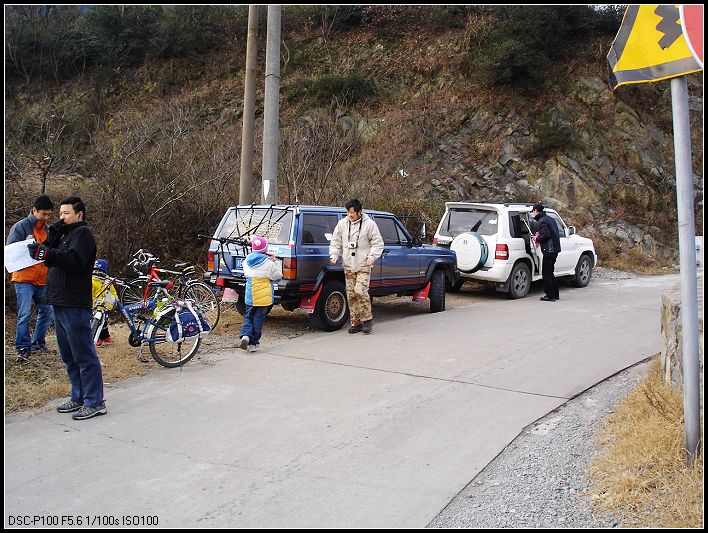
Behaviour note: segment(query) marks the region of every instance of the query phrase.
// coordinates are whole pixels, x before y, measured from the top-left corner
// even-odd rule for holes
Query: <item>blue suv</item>
[[[208,256],[208,272],[204,275],[213,285],[235,289],[238,294],[237,308],[242,315],[245,311],[244,295],[245,279],[242,268],[243,260],[250,250],[249,237],[254,234],[265,236],[269,241],[268,252],[282,260],[284,277],[275,287],[275,302],[287,310],[298,310],[311,315],[315,326],[326,331],[338,330],[347,322],[349,315],[342,264],[331,265],[329,261],[329,243],[336,224],[347,213],[343,207],[292,205],[251,205],[230,207],[212,236]],[[441,247],[422,244],[424,228],[421,237],[413,237],[393,213],[365,210],[377,224],[384,241],[384,251],[371,270],[370,296],[410,296],[419,301],[430,299],[430,312],[439,312],[445,310],[445,285],[455,283],[456,265],[456,253]]]

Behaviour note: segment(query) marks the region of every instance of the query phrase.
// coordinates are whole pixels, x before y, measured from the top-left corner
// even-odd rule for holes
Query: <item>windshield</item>
[[[498,231],[498,215],[496,211],[464,208],[464,209],[451,208],[445,215],[440,230],[441,235],[454,237],[465,232],[475,232],[479,234],[488,236],[495,235]]]
[[[272,244],[288,244],[290,238],[292,222],[292,211],[288,210],[264,208],[236,208],[229,211],[226,219],[217,236],[221,238],[234,238],[255,235],[263,236]]]

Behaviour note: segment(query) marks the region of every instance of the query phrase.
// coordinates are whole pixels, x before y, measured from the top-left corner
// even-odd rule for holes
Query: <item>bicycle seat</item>
[[[189,267],[192,266],[190,263],[186,262],[182,263],[179,263],[175,265],[175,268],[180,269],[184,269]]]

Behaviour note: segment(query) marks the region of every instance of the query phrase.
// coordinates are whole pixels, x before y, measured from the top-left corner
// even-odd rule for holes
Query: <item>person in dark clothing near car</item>
[[[545,295],[539,299],[545,301],[555,301],[559,299],[559,290],[557,281],[554,274],[554,269],[558,253],[561,251],[559,233],[558,228],[554,220],[544,213],[544,206],[540,203],[535,203],[531,213],[537,223],[538,230],[535,236],[536,243],[540,243],[541,250],[543,255],[542,266],[542,273]]]
[[[92,313],[92,275],[97,249],[94,237],[85,220],[85,206],[80,197],[72,196],[60,201],[59,221],[49,226],[46,239],[43,244],[36,243],[28,244],[28,250],[32,257],[45,263],[49,267],[47,279],[47,297],[54,310],[56,336],[60,353],[71,384],[71,399],[57,408],[60,413],[74,412],[73,419],[82,420],[107,413],[103,393],[102,369],[93,341],[90,324]]]

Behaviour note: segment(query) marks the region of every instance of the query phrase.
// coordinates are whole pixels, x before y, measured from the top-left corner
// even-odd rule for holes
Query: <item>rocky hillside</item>
[[[641,263],[677,260],[676,200],[669,82],[609,90],[605,57],[617,29],[566,41],[567,48],[521,79],[489,80],[488,70],[481,70],[480,50],[491,50],[489,40],[499,16],[493,9],[371,6],[354,10],[355,22],[322,8],[286,8],[283,17],[281,76],[279,200],[283,203],[343,203],[351,196],[359,196],[366,207],[393,210],[402,216],[436,225],[446,201],[466,199],[493,201],[541,201],[559,210],[582,234],[597,238],[600,260],[608,264],[621,255]],[[226,207],[238,201],[246,35],[243,16],[236,36],[217,49],[165,59],[146,57],[142,63],[128,68],[87,68],[81,76],[30,85],[17,76],[9,85],[6,99],[6,228],[26,211],[44,176],[48,193],[56,197],[76,192],[85,195],[103,254],[120,266],[135,249],[145,246],[164,257],[203,259],[204,245],[184,232],[211,232]],[[703,185],[702,76],[689,77],[697,234],[702,234]],[[260,180],[265,24],[265,13],[261,14],[255,178]]]

